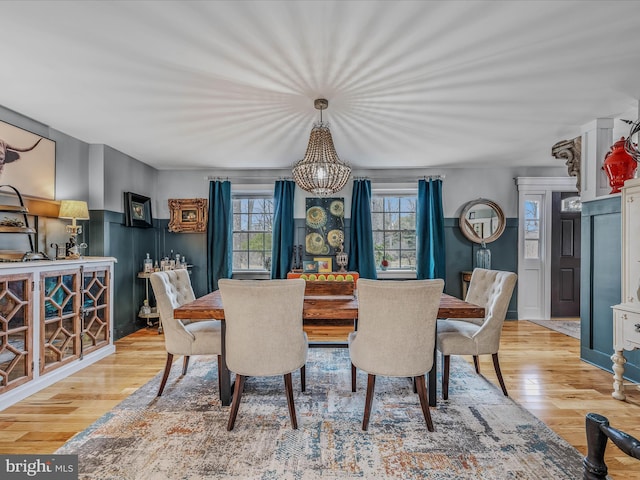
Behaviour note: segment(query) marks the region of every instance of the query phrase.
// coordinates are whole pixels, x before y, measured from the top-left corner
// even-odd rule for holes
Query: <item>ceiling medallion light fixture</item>
[[[351,171],[351,167],[340,160],[335,150],[328,124],[322,122],[322,110],[328,107],[328,99],[315,99],[314,104],[315,108],[320,110],[320,122],[314,125],[311,131],[309,142],[304,158],[294,164],[292,172],[295,183],[302,189],[318,196],[325,197],[342,190],[349,178]]]

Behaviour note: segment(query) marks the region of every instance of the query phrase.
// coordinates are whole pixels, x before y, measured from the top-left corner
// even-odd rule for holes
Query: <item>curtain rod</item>
[[[391,176],[380,178],[373,178],[366,176],[354,176],[353,180],[365,180],[365,179],[383,182],[413,182],[421,179],[428,180],[445,180],[446,175],[443,174],[439,175],[430,175],[406,177],[396,176]],[[279,176],[275,176],[271,177],[267,176],[243,175],[238,174],[233,176],[205,176],[204,179],[210,181],[229,181],[233,179],[246,180],[261,180],[267,182],[277,180],[293,180],[293,177]]]
[[[392,176],[381,178],[374,178],[367,176],[354,176],[354,180],[373,180],[383,182],[411,182],[423,179],[426,180],[444,180],[447,175],[441,174],[443,175],[434,175],[416,176],[406,177],[396,176]]]
[[[237,174],[239,175],[225,176],[205,176],[204,179],[211,181],[228,181],[233,179],[252,180],[262,180],[266,181],[281,180],[293,180],[293,177],[281,176],[265,176],[245,175]]]

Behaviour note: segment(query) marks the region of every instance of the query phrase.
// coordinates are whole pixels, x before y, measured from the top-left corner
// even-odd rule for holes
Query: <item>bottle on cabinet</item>
[[[151,258],[149,253],[147,253],[143,263],[143,272],[146,273],[150,273],[154,271],[153,266],[153,262]]]

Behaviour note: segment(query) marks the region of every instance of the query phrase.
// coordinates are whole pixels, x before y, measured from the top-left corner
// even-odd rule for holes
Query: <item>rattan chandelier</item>
[[[342,190],[349,178],[352,168],[347,164],[341,161],[336,152],[328,124],[322,122],[322,110],[328,107],[328,99],[315,99],[314,104],[315,108],[320,110],[320,122],[314,125],[311,131],[308,145],[304,158],[294,164],[292,174],[295,182],[301,189],[319,196],[325,197]]]

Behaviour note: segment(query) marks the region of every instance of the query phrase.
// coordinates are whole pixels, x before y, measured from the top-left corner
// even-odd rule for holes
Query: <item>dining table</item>
[[[231,404],[232,391],[231,376],[226,364],[225,327],[225,316],[220,291],[216,290],[174,309],[174,318],[188,321],[221,320],[222,343],[220,369],[218,373],[220,389],[219,395],[223,406],[227,406]],[[303,321],[322,320],[326,322],[350,320],[354,322],[354,328],[357,328],[358,310],[358,300],[357,295],[324,295],[322,296],[305,296],[303,310]],[[482,307],[443,293],[440,299],[438,318],[484,318],[486,310]],[[436,353],[434,344],[434,360],[432,369],[428,374],[428,386],[429,406],[437,406],[436,390],[437,386],[437,370]],[[348,344],[344,342],[311,342],[310,347],[344,347]]]

